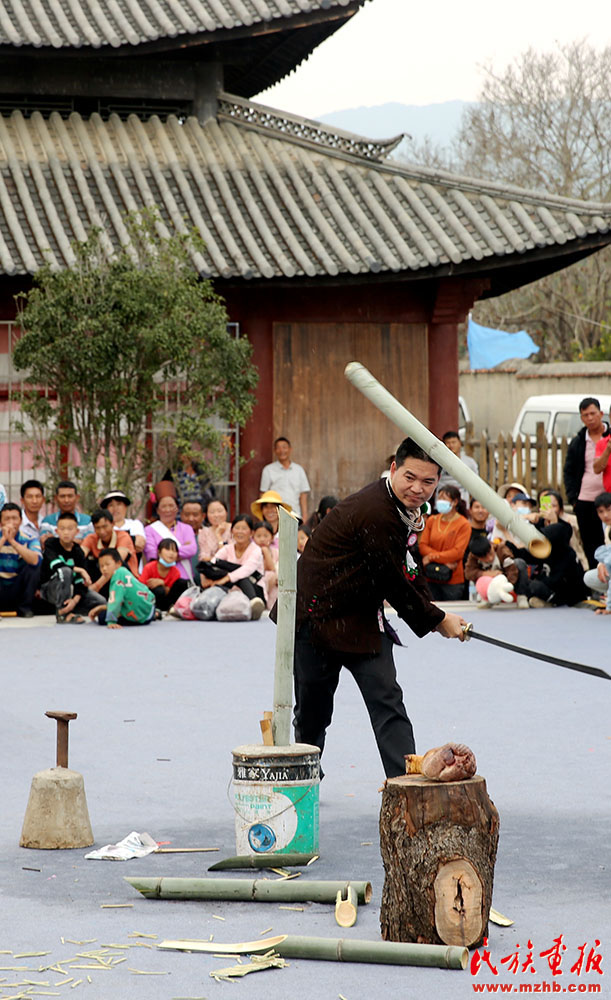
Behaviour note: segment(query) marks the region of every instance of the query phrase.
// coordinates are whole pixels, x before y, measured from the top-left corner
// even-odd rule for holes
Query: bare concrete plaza
[[[310,879],[370,879],[374,892],[372,904],[360,907],[356,926],[344,931],[335,924],[332,905],[302,903],[303,910],[282,910],[276,904],[151,901],[140,897],[122,878],[126,875],[205,875],[208,864],[235,853],[233,810],[230,800],[231,750],[239,744],[259,742],[259,719],[272,705],[275,630],[271,622],[232,624],[164,621],[145,628],[116,632],[90,625],[65,630],[46,619],[31,623],[7,619],[0,622],[0,646],[4,680],[0,737],[4,779],[0,826],[2,879],[0,996],[73,995],[84,1000],[248,997],[299,1000],[311,998],[463,998],[485,992],[575,992],[611,996],[611,710],[611,686],[607,681],[515,655],[474,640],[463,645],[432,635],[421,641],[399,626],[406,648],[396,650],[396,663],[419,752],[453,739],[472,746],[501,820],[493,906],[515,922],[511,927],[490,926],[490,964],[461,971],[290,960],[287,968],[253,974],[234,984],[212,980],[209,971],[235,963],[234,959],[157,951],[154,944],[168,937],[244,941],[275,933],[377,940],[383,875],[377,828],[383,774],[364,706],[349,674],[342,677],[325,753],[320,816],[320,859],[307,871]],[[83,860],[87,850],[37,851],[18,847],[32,774],[55,763],[55,723],[43,716],[48,709],[78,712],[70,731],[70,766],[83,774],[96,847],[117,841],[134,829],[174,847],[219,847],[218,853],[157,855],[122,863]],[[555,655],[609,669],[610,621],[584,609],[517,610],[473,611],[478,631]],[[77,955],[112,944],[123,962],[104,969]],[[68,977],[43,967],[74,957]],[[25,951],[49,954],[18,958]]]

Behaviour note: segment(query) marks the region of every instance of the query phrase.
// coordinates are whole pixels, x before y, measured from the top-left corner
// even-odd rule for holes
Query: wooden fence
[[[479,437],[474,436],[473,423],[467,422],[464,449],[478,463],[480,476],[496,491],[502,483],[515,481],[524,485],[530,495],[536,495],[537,491],[544,488],[552,488],[560,493],[566,503],[566,496],[563,481],[563,471],[569,440],[565,437],[548,442],[543,423],[537,423],[537,434],[530,438],[518,438],[514,441],[510,435],[499,434],[496,439],[489,438],[484,431]]]

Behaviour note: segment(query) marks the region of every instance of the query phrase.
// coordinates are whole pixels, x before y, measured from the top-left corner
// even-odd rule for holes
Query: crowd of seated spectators
[[[254,620],[273,607],[278,594],[279,509],[292,510],[276,490],[264,490],[249,510],[230,519],[228,508],[212,487],[204,491],[200,471],[185,461],[178,487],[166,479],[157,484],[143,520],[131,516],[132,499],[120,489],[108,492],[90,514],[81,510],[77,485],[69,480],[58,482],[46,513],[44,485],[34,478],[24,482],[20,489],[21,505],[9,502],[0,483],[0,613],[30,618],[35,614],[54,614],[58,624],[82,624],[89,620],[112,627],[147,624],[163,616],[188,617],[182,611],[200,593],[213,590],[219,603],[228,593],[241,592],[245,619]],[[465,495],[465,489],[446,474],[440,483],[418,542],[422,566],[433,600],[475,600],[483,607],[502,600],[524,609],[577,604],[585,600],[600,614],[611,614],[611,492],[601,492],[591,502],[605,536],[588,560],[576,515],[565,511],[562,494],[550,488],[540,490],[535,499],[521,482],[504,483],[497,491],[519,516],[532,523],[552,544],[546,559],[536,559],[516,536],[492,517],[481,501]],[[335,496],[324,495],[308,521],[298,520],[297,559],[320,523],[339,502]],[[457,432],[443,435],[454,454],[466,463]]]
[[[20,489],[21,505],[7,501],[5,489],[0,484],[0,613],[30,618],[37,614],[54,614],[58,624],[85,624],[89,619],[113,628],[146,624],[168,614],[172,615],[186,594],[214,587],[227,593],[239,589],[248,599],[248,619],[255,620],[275,603],[278,588],[279,508],[292,510],[277,492],[268,490],[253,502],[249,514],[239,514],[231,520],[225,503],[213,493],[198,496],[199,470],[187,466],[177,486],[166,479],[157,484],[144,521],[130,515],[131,498],[120,489],[105,494],[91,513],[82,511],[77,484],[66,479],[58,483],[45,513],[45,491],[42,482],[30,478]],[[300,520],[297,556],[302,551],[312,529]],[[325,496],[316,515],[316,524],[338,500]]]

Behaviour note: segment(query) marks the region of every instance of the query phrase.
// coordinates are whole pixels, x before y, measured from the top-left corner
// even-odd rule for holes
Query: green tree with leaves
[[[208,280],[201,280],[194,265],[202,245],[197,232],[161,236],[155,211],[125,218],[131,241],[112,254],[100,231],[91,229],[85,242],[73,244],[75,264],[62,272],[45,265],[37,274],[34,289],[17,297],[22,335],[12,355],[16,368],[28,371],[22,409],[33,427],[39,455],[52,482],[67,475],[77,480],[86,507],[111,488],[122,488],[142,497],[148,477],[178,463],[185,454],[213,479],[218,478],[227,460],[228,437],[219,428],[245,422],[252,411],[257,376],[248,340],[234,337],[228,329],[226,308]]]

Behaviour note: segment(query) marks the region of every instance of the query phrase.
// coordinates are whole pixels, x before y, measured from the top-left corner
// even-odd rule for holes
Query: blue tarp
[[[471,370],[492,368],[501,362],[513,358],[526,358],[540,350],[525,329],[515,333],[485,327],[475,323],[469,316],[467,339],[470,366]]]

